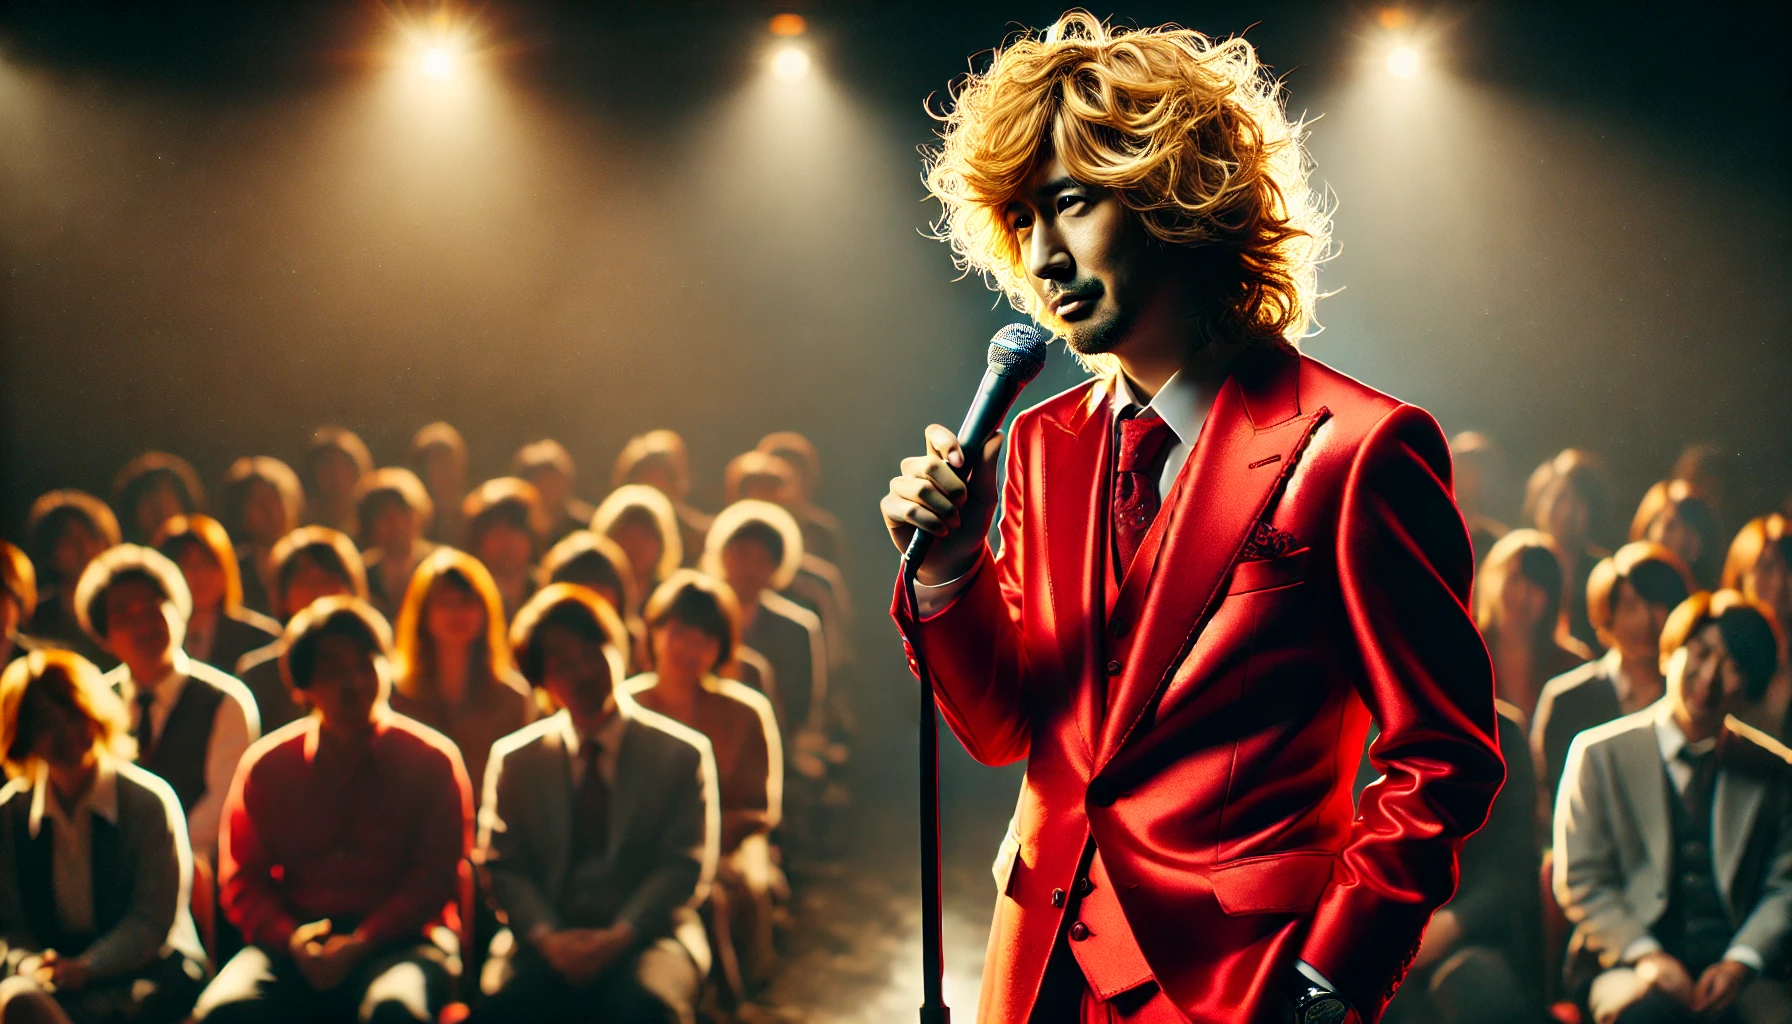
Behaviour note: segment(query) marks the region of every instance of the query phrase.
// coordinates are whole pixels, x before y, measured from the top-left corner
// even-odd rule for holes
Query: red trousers
[[[1153,981],[1104,1000],[1099,999],[1089,987],[1069,947],[1066,935],[1060,929],[1029,1024],[1188,1024],[1188,1019]]]

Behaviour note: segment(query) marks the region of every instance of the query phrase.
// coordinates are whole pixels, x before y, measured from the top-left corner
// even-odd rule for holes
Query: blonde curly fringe
[[[927,154],[925,183],[944,208],[931,236],[950,244],[959,269],[978,273],[1019,311],[1040,320],[1042,315],[1002,210],[1040,163],[1056,153],[1076,180],[1113,190],[1153,237],[1166,244],[1210,248],[1219,310],[1202,328],[1209,340],[1239,343],[1264,339],[1294,345],[1314,326],[1318,267],[1328,254],[1331,220],[1321,197],[1310,190],[1305,121],[1288,119],[1281,86],[1259,63],[1253,47],[1241,37],[1218,40],[1175,26],[1130,30],[1108,26],[1087,12],[1075,9],[1042,33],[1018,37],[998,51],[986,72],[966,76],[953,91],[938,148]],[[1118,370],[1112,355],[1079,357],[1088,371],[1104,375]]]

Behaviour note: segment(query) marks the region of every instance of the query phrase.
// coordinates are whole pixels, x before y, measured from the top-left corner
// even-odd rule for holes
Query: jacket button
[[[1065,904],[1066,895],[1065,890],[1059,888],[1055,888],[1051,891],[1050,898],[1051,906],[1055,908],[1062,908]]]
[[[1079,921],[1072,925],[1069,931],[1069,938],[1074,941],[1081,941],[1085,940],[1089,937],[1090,931],[1083,922]]]
[[[1118,794],[1112,782],[1104,778],[1096,778],[1088,785],[1087,796],[1090,802],[1098,806],[1106,807],[1110,806],[1116,801]]]
[[[1077,879],[1074,885],[1074,890],[1078,896],[1086,896],[1094,888],[1089,878],[1085,876]]]
[[[1109,676],[1116,676],[1120,674],[1122,670],[1122,664],[1117,660],[1109,660],[1105,667],[1106,671]]]

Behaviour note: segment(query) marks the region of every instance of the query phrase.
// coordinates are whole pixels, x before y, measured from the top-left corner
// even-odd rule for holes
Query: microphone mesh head
[[[988,367],[1003,376],[1019,378],[1022,384],[1028,383],[1037,376],[1043,367],[1047,357],[1049,333],[1033,324],[1013,323],[1004,326],[992,337],[987,354]]]

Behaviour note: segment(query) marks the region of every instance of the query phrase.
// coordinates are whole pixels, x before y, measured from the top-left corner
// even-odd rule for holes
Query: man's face
[[[134,524],[140,535],[146,537],[152,536],[161,525],[174,516],[184,514],[185,510],[173,484],[164,479],[141,496],[133,510]]]
[[[51,550],[50,561],[60,578],[69,582],[71,592],[73,583],[92,560],[105,550],[105,544],[98,534],[81,519],[70,519],[57,537]]]
[[[537,488],[542,508],[552,510],[556,514],[566,504],[570,487],[570,481],[565,474],[550,466],[538,466],[525,475],[525,479]]]
[[[295,556],[294,567],[285,591],[284,602],[285,617],[289,619],[317,600],[326,596],[348,595],[352,593],[350,583],[331,569],[320,564],[316,560],[303,554]]]
[[[463,474],[460,470],[458,461],[451,450],[441,445],[427,449],[421,459],[421,477],[429,493],[439,502],[446,500],[458,501],[460,492],[464,489]]]
[[[249,484],[245,494],[242,513],[244,530],[255,543],[269,547],[292,528],[287,507],[276,488],[262,480],[255,480]]]
[[[395,499],[388,498],[378,503],[374,509],[368,527],[367,538],[372,547],[387,551],[404,550],[413,543],[418,533],[416,513],[406,504]]]
[[[768,587],[779,566],[771,551],[762,543],[754,539],[742,538],[728,543],[723,550],[721,559],[726,580],[738,594],[757,594]]]
[[[127,578],[114,583],[103,594],[106,618],[106,646],[112,654],[127,664],[154,664],[165,658],[176,642],[184,624],[178,622],[176,609],[155,587],[143,580]],[[146,684],[152,680],[138,680]]]
[[[1683,518],[1676,507],[1668,506],[1650,522],[1645,533],[1645,539],[1662,545],[1672,551],[1688,565],[1696,564],[1702,552],[1703,538]]]
[[[1615,591],[1611,629],[1612,637],[1622,657],[1633,660],[1644,660],[1658,656],[1660,634],[1670,609],[1651,604],[1642,598],[1628,580],[1620,580]]]
[[[323,727],[337,733],[356,732],[372,720],[375,708],[383,698],[383,681],[374,655],[350,636],[326,635],[319,638],[310,687],[303,692],[303,699],[321,714]]]
[[[538,641],[541,645],[544,686],[556,700],[577,718],[590,719],[601,714],[613,690],[614,680],[606,645],[600,640],[587,640],[572,630],[556,624],[541,627]]]
[[[721,642],[703,629],[674,618],[655,630],[651,638],[656,668],[662,675],[674,675],[683,679],[699,678],[713,671],[721,652]]]
[[[480,537],[474,554],[496,575],[512,575],[526,570],[532,562],[534,553],[534,539],[530,533],[507,522],[500,521],[493,523],[484,530]]]
[[[659,563],[665,549],[658,532],[650,527],[625,521],[616,525],[610,532],[611,537],[625,553],[633,574],[644,586],[658,576]]]
[[[91,753],[98,735],[96,727],[76,708],[58,696],[52,696],[46,687],[40,685],[33,688],[27,697],[27,706],[21,709],[20,718],[31,720],[34,734],[30,746],[30,754],[56,768],[72,770],[82,765]]]
[[[1176,288],[1169,287],[1173,271],[1182,265],[1164,247],[1155,245],[1136,217],[1129,214],[1115,192],[1075,181],[1056,156],[1036,169],[1020,193],[1002,212],[1016,240],[1027,279],[1039,301],[1038,320],[1063,337],[1074,351],[1087,355],[1120,350],[1141,320],[1161,316],[1173,308]]]
[[[1537,526],[1560,541],[1571,557],[1587,533],[1591,513],[1586,503],[1577,492],[1564,481],[1557,481],[1545,494],[1539,505]]]
[[[357,481],[357,465],[346,453],[332,449],[317,456],[313,469],[314,476],[313,483],[319,491],[319,496],[327,501],[336,502],[345,499],[353,490]]]
[[[1664,666],[1668,697],[1699,733],[1706,735],[1716,734],[1726,715],[1740,713],[1746,706],[1745,677],[1725,646],[1721,632],[1714,622],[1697,631],[1685,645],[1668,657]]]

